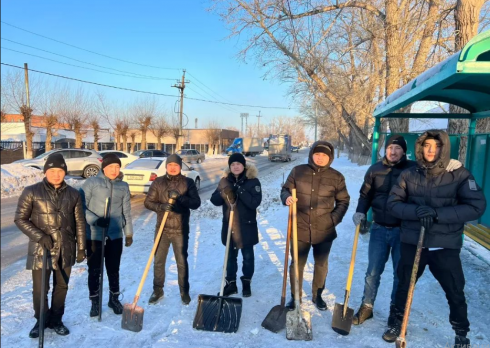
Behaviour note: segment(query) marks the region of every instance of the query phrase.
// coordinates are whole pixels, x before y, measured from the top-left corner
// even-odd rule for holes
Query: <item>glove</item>
[[[450,160],[446,169],[447,172],[451,172],[460,168],[461,166],[462,168],[462,163],[459,161],[454,159],[450,159]]]
[[[364,220],[366,219],[366,215],[364,213],[356,212],[353,216],[352,218],[355,225],[356,226],[360,224],[362,220]]]
[[[437,214],[435,210],[433,208],[426,206],[420,206],[416,208],[416,213],[418,218],[419,218],[421,225],[422,226],[424,227],[426,231],[429,231],[432,226],[433,226],[434,222],[437,218]]]
[[[360,223],[360,232],[358,232],[362,235],[365,235],[369,233],[371,227],[371,223],[369,222],[368,222],[366,218],[363,218]]]
[[[96,225],[99,227],[105,228],[109,227],[110,222],[110,218],[100,217],[99,217],[96,222]]]
[[[130,247],[132,245],[133,241],[133,240],[132,236],[127,236],[125,239],[125,245],[126,247]]]
[[[168,192],[168,196],[169,200],[170,198],[176,200],[179,198],[180,194],[179,192],[175,190],[172,190]]]
[[[84,261],[86,257],[86,254],[85,249],[79,249],[77,254],[77,258],[76,259],[77,263],[80,263]]]
[[[39,244],[44,248],[51,250],[53,247],[53,242],[51,236],[47,235],[44,235],[39,239],[38,244]]]
[[[232,188],[233,187],[227,186],[223,189],[223,194],[227,197],[232,204],[236,201],[236,195],[235,191],[237,191]]]
[[[158,209],[159,212],[172,212],[174,209],[174,204],[168,203],[161,203]]]

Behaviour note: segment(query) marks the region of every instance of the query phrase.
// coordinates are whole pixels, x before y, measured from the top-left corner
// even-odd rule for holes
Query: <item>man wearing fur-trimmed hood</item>
[[[242,293],[245,298],[251,296],[251,280],[254,273],[254,253],[253,246],[259,242],[256,216],[256,211],[262,200],[262,191],[260,182],[257,177],[259,172],[256,167],[251,164],[246,164],[245,156],[237,153],[230,156],[228,161],[229,167],[225,169],[224,174],[211,198],[211,202],[216,206],[223,206],[222,244],[226,246],[227,232],[230,221],[229,220],[231,204],[236,204],[234,212],[234,218],[232,222],[232,233],[230,249],[227,264],[226,284],[223,295],[228,296],[237,293],[236,278],[238,267],[237,259],[238,255],[238,249],[242,251],[243,262],[241,282],[243,286]]]

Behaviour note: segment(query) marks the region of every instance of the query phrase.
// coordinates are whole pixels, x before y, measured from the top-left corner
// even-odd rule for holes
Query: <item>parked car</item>
[[[99,154],[103,157],[105,154],[112,153],[118,156],[118,157],[121,161],[121,168],[125,168],[128,164],[139,158],[138,156],[130,154],[126,152],[117,150],[102,150],[104,151],[99,151]]]
[[[67,167],[67,173],[70,175],[80,175],[85,178],[97,175],[101,168],[102,156],[94,150],[84,149],[75,149],[72,148],[68,149],[55,149],[40,155],[32,159],[25,159],[16,161],[12,163],[19,163],[27,167],[34,167],[42,170],[48,156],[54,153],[61,153],[65,160]]]
[[[139,150],[134,152],[131,154],[140,158],[157,157],[167,157],[171,154],[166,153],[168,152],[157,150]]]
[[[292,152],[297,152],[298,154],[299,150],[299,146],[292,146],[291,149]]]
[[[175,153],[177,154],[181,157],[184,162],[188,162],[189,163],[193,161],[196,161],[196,163],[200,163],[204,161],[205,159],[205,155],[194,149],[181,149],[183,150],[179,150]]]
[[[122,171],[124,175],[123,177],[123,181],[127,182],[129,186],[131,194],[143,193],[147,193],[152,182],[158,177],[166,174],[166,157],[154,157],[150,158],[140,158],[127,165]],[[191,167],[184,163],[182,163],[182,174],[194,180],[196,186],[199,191],[200,188],[200,174]]]

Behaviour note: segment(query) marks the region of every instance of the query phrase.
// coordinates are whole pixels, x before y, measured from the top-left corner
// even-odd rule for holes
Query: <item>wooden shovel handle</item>
[[[165,212],[164,216],[160,225],[158,233],[155,239],[155,241],[151,252],[144,272],[138,288],[135,297],[133,301],[133,311],[138,301],[145,281],[148,273],[151,266],[152,261],[161,238],[166,221],[169,214],[169,212]],[[168,203],[173,204],[175,200],[171,198],[170,198]]]
[[[292,205],[292,226],[293,236],[292,240],[293,246],[293,254],[295,285],[295,289],[294,293],[295,301],[296,308],[299,308],[300,304],[299,283],[299,278],[298,255],[298,245],[297,240],[298,242],[297,231],[297,216],[296,193],[296,189],[292,189],[293,204]]]
[[[292,216],[292,205],[290,205],[289,208],[288,220],[287,233],[286,243],[285,250],[285,259],[284,263],[283,280],[282,292],[281,301],[281,307],[285,306],[286,291],[287,285],[288,263],[289,255],[289,251],[291,234]]]
[[[349,299],[353,276],[355,261],[358,242],[358,239],[360,231],[360,224],[356,226],[355,234],[352,252],[351,256],[351,260],[349,270],[346,287],[345,294],[343,309],[343,317],[345,318],[347,312]]]

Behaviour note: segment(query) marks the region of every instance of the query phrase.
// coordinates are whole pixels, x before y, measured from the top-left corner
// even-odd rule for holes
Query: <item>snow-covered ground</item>
[[[107,306],[107,289],[104,294],[103,321],[89,317],[90,302],[88,296],[86,263],[73,266],[63,321],[71,331],[70,336],[62,337],[47,329],[45,335],[45,347],[227,347],[389,347],[380,337],[385,329],[390,300],[392,267],[388,262],[378,294],[374,318],[357,327],[353,326],[349,336],[340,336],[331,329],[332,311],[336,302],[342,303],[353,242],[354,226],[351,219],[357,204],[358,192],[367,166],[358,166],[349,162],[346,156],[334,160],[333,167],[344,173],[351,200],[349,210],[337,230],[339,236],[334,242],[329,260],[329,272],[323,297],[328,305],[328,311],[319,312],[311,302],[311,285],[314,260],[310,254],[306,267],[302,309],[312,313],[313,342],[294,342],[286,340],[285,331],[275,334],[262,328],[261,323],[272,307],[280,303],[288,209],[278,201],[282,178],[275,173],[261,178],[264,196],[258,218],[261,241],[255,247],[255,273],[252,284],[252,297],[243,299],[243,309],[239,331],[235,334],[228,334],[197,331],[191,327],[196,310],[198,294],[216,294],[219,290],[224,252],[220,237],[221,225],[221,208],[214,207],[209,201],[204,202],[199,210],[191,214],[191,231],[189,244],[190,290],[192,301],[189,306],[183,306],[180,300],[175,260],[171,251],[168,257],[164,299],[155,305],[148,305],[148,299],[152,291],[152,269],[147,279],[138,304],[145,309],[143,330],[138,333],[121,330],[121,317],[114,314]],[[454,342],[454,334],[448,321],[449,310],[443,291],[427,269],[416,288],[407,337],[409,347],[447,347]],[[37,345],[37,340],[29,339],[27,334],[36,321],[33,317],[31,272],[24,270],[24,262],[18,261],[19,272],[6,279],[2,276],[1,297],[1,347],[25,348]],[[466,243],[461,253],[466,279],[466,291],[471,327],[470,337],[473,344],[483,347],[490,344],[488,327],[490,295],[488,288],[490,278],[488,257],[489,252],[470,241]],[[156,215],[151,214],[135,221],[134,245],[124,249],[121,267],[121,289],[124,294],[123,304],[132,301],[136,291],[151,249]],[[357,310],[362,297],[364,274],[367,267],[367,242],[361,241],[358,248],[354,278],[349,306]],[[284,167],[289,169],[298,164],[293,162]]]

